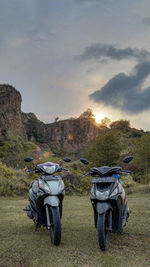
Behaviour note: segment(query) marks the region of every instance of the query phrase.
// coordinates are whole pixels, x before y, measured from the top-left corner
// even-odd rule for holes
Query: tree
[[[93,109],[89,108],[79,116],[81,117],[89,119],[94,119],[94,115],[92,110]]]
[[[111,121],[109,118],[106,117],[102,119],[100,124],[98,125],[101,127],[108,127]]]
[[[128,120],[117,120],[119,121],[115,121],[110,124],[110,128],[113,129],[124,130],[128,130],[130,127],[130,121]]]
[[[90,161],[90,165],[95,166],[115,166],[119,160],[120,156],[121,148],[120,142],[117,136],[116,135],[111,133],[112,132],[105,133],[107,132],[102,132],[98,137],[93,140],[91,144],[85,151],[84,156]]]

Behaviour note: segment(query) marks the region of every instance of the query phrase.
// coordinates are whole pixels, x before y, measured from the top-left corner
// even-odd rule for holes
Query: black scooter
[[[127,221],[130,214],[129,208],[128,208],[124,189],[120,180],[120,174],[129,173],[129,171],[125,171],[120,167],[111,167],[106,166],[97,168],[95,167],[91,168],[89,172],[85,173],[84,175],[90,175],[94,177],[92,181],[92,186],[90,192],[90,197],[94,212],[94,222],[98,232],[98,240],[101,250],[107,250],[109,243],[109,237],[111,232],[115,233],[117,232],[121,232]],[[123,158],[123,162],[126,163],[130,162],[134,158],[131,156]],[[84,164],[89,164],[88,160],[83,158],[79,160]]]

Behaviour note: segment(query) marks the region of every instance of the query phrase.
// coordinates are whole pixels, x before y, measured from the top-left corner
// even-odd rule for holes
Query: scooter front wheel
[[[60,244],[61,238],[61,224],[59,211],[58,207],[49,207],[50,223],[51,224],[50,227],[50,232],[51,242],[56,246],[58,246]]]
[[[98,239],[99,245],[101,249],[102,251],[103,249],[103,251],[107,249],[109,244],[109,239],[110,233],[107,229],[108,221],[108,215],[109,217],[108,211],[107,213],[99,214],[98,213],[97,223]]]

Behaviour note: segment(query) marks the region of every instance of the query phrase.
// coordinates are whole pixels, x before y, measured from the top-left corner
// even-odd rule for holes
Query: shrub
[[[122,175],[121,180],[123,183],[123,187],[126,188],[132,187],[136,185],[136,182],[134,181],[132,176],[130,175]]]
[[[0,146],[0,160],[4,163],[9,167],[17,168],[17,169],[21,168],[25,166],[25,164],[23,160],[25,156],[30,156],[34,157],[35,154],[37,149],[37,146],[31,142],[25,142],[18,136],[10,136],[2,146]]]
[[[8,195],[6,196],[19,195],[23,195],[27,192],[28,192],[29,185],[31,181],[31,177],[25,174],[23,171],[19,170],[15,170],[11,168],[7,168],[5,164],[2,164],[0,161],[0,195],[3,196]],[[33,177],[32,178],[33,180]]]

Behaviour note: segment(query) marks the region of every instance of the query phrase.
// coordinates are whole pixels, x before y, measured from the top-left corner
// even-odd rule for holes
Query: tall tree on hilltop
[[[94,114],[91,108],[89,108],[79,116],[81,117],[89,119],[94,119]]]

